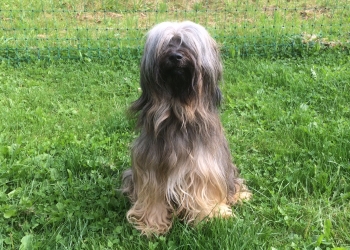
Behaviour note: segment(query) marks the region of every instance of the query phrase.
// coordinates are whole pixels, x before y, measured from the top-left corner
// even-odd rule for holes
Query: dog
[[[217,44],[204,27],[200,25],[189,21],[183,22],[163,22],[153,27],[147,34],[141,65],[140,75],[141,95],[130,107],[131,113],[135,115],[137,126],[140,134],[131,147],[131,155],[132,167],[123,173],[123,183],[122,190],[130,199],[132,206],[127,213],[127,218],[143,235],[166,234],[171,227],[173,217],[177,216],[188,223],[196,224],[206,218],[215,217],[229,217],[233,216],[230,205],[251,197],[251,193],[246,186],[231,158],[229,149],[219,117],[218,108],[223,97],[218,86],[222,79],[223,68]]]

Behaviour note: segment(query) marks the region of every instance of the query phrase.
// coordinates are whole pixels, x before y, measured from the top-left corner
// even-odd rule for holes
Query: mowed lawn
[[[135,59],[112,59],[107,62],[78,62],[68,61],[52,63],[41,62],[17,65],[0,64],[0,249],[283,249],[350,249],[350,56],[345,53],[330,52],[306,58],[272,60],[254,57],[245,59],[225,58],[224,82],[222,86],[224,102],[221,108],[221,116],[234,160],[254,195],[252,200],[234,208],[236,217],[228,220],[218,219],[201,223],[194,228],[176,220],[170,232],[166,235],[149,239],[142,236],[126,221],[125,215],[130,205],[127,199],[118,193],[122,171],[130,166],[129,145],[137,135],[133,130],[134,122],[127,117],[126,111],[130,103],[138,97],[139,61]]]

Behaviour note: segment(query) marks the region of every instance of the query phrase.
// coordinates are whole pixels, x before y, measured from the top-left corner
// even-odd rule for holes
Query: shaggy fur
[[[167,22],[161,23],[152,28],[148,33],[141,64],[140,81],[142,92],[141,97],[132,104],[131,111],[137,115],[137,126],[140,131],[140,135],[135,141],[132,147],[132,167],[123,173],[123,192],[129,196],[133,207],[127,212],[127,219],[145,235],[166,233],[172,225],[172,216],[178,216],[188,222],[196,223],[207,217],[219,216],[224,217],[232,216],[232,211],[229,205],[250,197],[250,193],[239,177],[237,168],[233,165],[228,147],[219,118],[218,109],[221,99],[221,93],[218,85],[222,77],[222,66],[217,45],[205,29],[199,25],[188,21],[179,23]]]

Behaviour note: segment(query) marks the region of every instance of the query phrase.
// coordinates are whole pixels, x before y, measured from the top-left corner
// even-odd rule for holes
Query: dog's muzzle
[[[165,87],[171,91],[172,96],[179,97],[184,101],[192,91],[195,77],[195,67],[193,62],[190,57],[183,52],[176,50],[170,50],[160,59],[160,75],[163,83]]]

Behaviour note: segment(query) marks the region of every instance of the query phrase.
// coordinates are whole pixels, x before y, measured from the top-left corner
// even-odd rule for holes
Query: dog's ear
[[[218,107],[220,106],[223,99],[222,93],[219,87],[216,87],[214,95],[214,104],[217,108]]]

